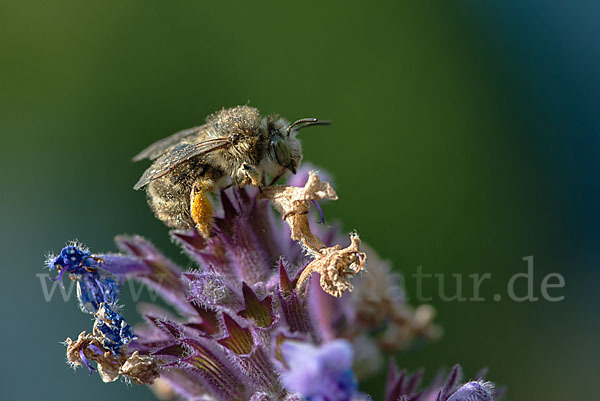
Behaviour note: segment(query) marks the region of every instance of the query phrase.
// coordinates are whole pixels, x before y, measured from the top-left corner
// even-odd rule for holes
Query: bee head
[[[294,174],[296,173],[296,169],[302,157],[301,146],[299,141],[296,137],[296,132],[303,128],[314,125],[329,125],[330,121],[321,121],[315,118],[307,118],[296,121],[290,124],[284,119],[279,118],[272,121],[268,125],[270,140],[270,153],[274,161],[282,167],[286,168]]]
[[[273,134],[270,141],[271,153],[274,155],[275,159],[279,165],[288,169],[294,174],[296,173],[296,168],[299,160],[295,161],[292,157],[292,151],[289,144],[288,145],[289,139],[285,138],[278,134]]]

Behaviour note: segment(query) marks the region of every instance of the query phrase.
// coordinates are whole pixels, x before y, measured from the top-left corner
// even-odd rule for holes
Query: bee
[[[230,185],[244,186],[249,185],[260,187],[266,184],[267,176],[272,178],[272,183],[289,171],[295,174],[302,157],[301,145],[296,136],[298,130],[309,126],[329,124],[329,121],[321,121],[315,118],[301,119],[291,123],[278,115],[261,116],[257,109],[249,106],[239,106],[220,110],[206,118],[206,124],[178,132],[151,145],[134,157],[134,161],[149,159],[154,161],[134,186],[135,191],[146,187],[148,202],[156,217],[171,228],[190,229],[194,227],[205,237],[210,237],[213,211],[209,195]]]

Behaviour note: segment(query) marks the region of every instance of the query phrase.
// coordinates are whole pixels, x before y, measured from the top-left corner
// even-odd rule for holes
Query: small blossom
[[[119,314],[113,311],[106,305],[102,303],[96,315],[96,319],[94,325],[94,333],[102,342],[103,347],[110,350],[115,355],[121,354],[121,348],[131,342],[135,337],[131,331],[130,325],[126,323],[123,317]]]
[[[422,377],[422,370],[410,376],[405,370],[399,372],[394,364],[390,362],[386,392],[386,401],[493,401],[498,399],[499,395],[496,394],[493,383],[483,381],[481,377],[475,381],[471,381],[461,386],[459,383],[461,378],[462,372],[458,364],[453,368],[447,377],[443,380],[439,377],[427,388],[423,389],[419,389],[419,385]]]
[[[59,275],[56,279],[62,282],[62,276],[65,272],[72,273],[81,273],[88,269],[94,269],[95,263],[102,260],[94,257],[87,248],[75,241],[73,241],[63,248],[58,256],[49,256],[46,262],[48,268],[51,270],[55,269],[59,271]]]
[[[462,386],[455,392],[449,397],[447,401],[493,401],[494,386],[491,382],[476,381],[472,381],[467,383]]]
[[[343,340],[335,340],[318,347],[304,343],[289,341],[284,342],[281,347],[282,354],[285,364],[290,368],[283,375],[283,382],[287,389],[292,392],[299,393],[309,401],[351,401],[357,394],[358,384],[352,370],[353,351],[349,343]]]
[[[63,248],[58,256],[48,258],[47,263],[48,268],[52,270],[59,270],[59,274],[55,281],[59,281],[62,287],[62,277],[67,271],[73,280],[77,281],[77,295],[82,311],[93,314],[97,312],[101,304],[112,305],[116,304],[121,292],[121,286],[117,277],[110,272],[103,269],[104,259],[100,257],[92,255],[90,251],[82,245],[76,242],[72,242]]]
[[[183,276],[187,285],[186,297],[188,301],[209,307],[214,307],[224,303],[238,303],[241,305],[240,300],[231,288],[231,285],[225,277],[209,267],[204,271],[195,271],[184,273]]]

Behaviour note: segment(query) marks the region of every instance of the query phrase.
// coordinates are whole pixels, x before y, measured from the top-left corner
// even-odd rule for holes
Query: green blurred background
[[[222,107],[246,103],[294,119],[312,115],[333,120],[335,125],[302,134],[305,158],[334,174],[340,200],[326,206],[327,220],[342,220],[345,230],[355,229],[406,277],[407,292],[414,298],[415,282],[409,277],[420,265],[427,273],[493,273],[481,290],[486,302],[445,302],[433,297],[446,335],[439,341],[400,355],[398,362],[409,370],[424,366],[431,377],[438,367],[461,363],[468,377],[488,365],[491,379],[508,387],[508,400],[579,400],[595,398],[599,366],[598,268],[600,231],[598,206],[600,7],[593,1],[448,1],[294,2],[223,2],[132,0],[116,2],[3,0],[0,4],[0,77],[1,189],[0,201],[2,268],[0,386],[3,400],[148,400],[154,396],[145,388],[117,383],[103,385],[98,377],[67,369],[61,340],[91,326],[88,317],[57,296],[45,303],[38,278],[46,250],[59,251],[66,240],[78,238],[96,251],[114,251],[113,235],[133,232],[147,236],[174,258],[180,259],[164,228],[147,208],[143,193],[130,189],[147,165],[130,163],[131,156],[156,139],[202,122],[206,115]],[[566,279],[563,302],[492,302],[491,294],[504,293],[509,276],[527,269],[522,257],[535,255],[536,292],[545,273],[560,272]],[[367,382],[365,388],[381,399],[381,378]],[[434,281],[425,288],[426,296],[435,294]]]

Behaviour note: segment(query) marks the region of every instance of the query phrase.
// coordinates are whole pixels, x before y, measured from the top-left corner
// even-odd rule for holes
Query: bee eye
[[[291,161],[291,152],[289,147],[283,138],[279,135],[275,135],[272,139],[271,143],[277,162],[282,166],[286,166],[290,165]]]
[[[240,135],[236,133],[236,134],[231,135],[228,139],[229,139],[229,143],[230,142],[234,145],[236,145],[238,142],[240,138]]]

